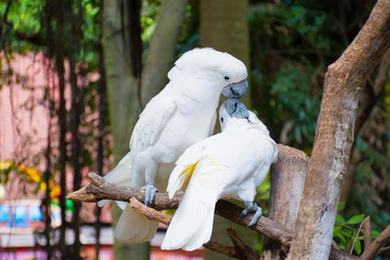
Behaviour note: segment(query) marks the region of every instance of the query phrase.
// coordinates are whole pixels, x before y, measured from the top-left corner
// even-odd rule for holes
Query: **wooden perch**
[[[100,200],[112,200],[129,202],[131,198],[135,198],[140,201],[144,201],[144,192],[134,188],[125,187],[106,182],[103,178],[94,173],[89,173],[89,176],[91,183],[85,187],[68,195],[66,198],[81,202],[96,202]],[[250,228],[262,233],[271,239],[287,246],[292,238],[292,235],[279,225],[267,217],[261,217],[257,224]],[[243,208],[226,201],[221,200],[217,202],[216,213],[217,214],[223,217],[241,225],[246,226],[251,222],[251,215],[241,219],[241,213]],[[183,195],[183,192],[177,192],[172,200],[169,199],[167,193],[157,193],[153,203],[151,206],[156,210],[171,209],[177,208],[179,202]]]
[[[177,207],[184,192],[177,192],[173,199],[170,200],[167,193],[157,193],[151,208],[146,206],[139,202],[144,200],[144,192],[135,188],[125,187],[106,182],[102,177],[94,173],[88,173],[91,183],[77,191],[68,194],[67,198],[81,202],[97,202],[101,200],[112,200],[129,202],[131,207],[138,212],[146,216],[157,220],[165,224],[169,224],[170,218],[156,210],[173,209]],[[249,228],[261,233],[280,244],[284,250],[288,250],[291,241],[293,237],[291,232],[276,222],[266,217],[262,216],[256,225]],[[223,200],[219,200],[216,206],[216,214],[245,227],[250,223],[251,215],[241,219],[242,208],[232,203]],[[204,246],[211,250],[237,258],[237,254],[235,247],[227,247],[215,242],[209,242]],[[333,259],[351,259],[344,256],[352,256],[344,253],[336,249],[332,248]]]
[[[148,207],[135,198],[134,197],[130,199],[129,206],[135,210],[137,212],[144,215],[150,219],[153,219],[158,221],[168,226],[169,225],[171,221],[171,217],[162,213],[158,211],[153,208]],[[220,244],[220,243],[213,241],[209,241],[208,243],[204,244],[204,247],[215,252],[226,255],[227,256],[235,258],[240,259],[240,253],[238,252],[237,251],[235,247],[225,246]]]

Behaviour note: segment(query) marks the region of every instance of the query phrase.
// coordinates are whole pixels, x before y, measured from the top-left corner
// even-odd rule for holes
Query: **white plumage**
[[[199,248],[211,238],[215,205],[219,198],[234,198],[244,201],[253,211],[260,210],[253,202],[257,187],[265,178],[270,166],[277,158],[277,150],[275,142],[272,140],[266,127],[253,113],[249,111],[249,119],[231,117],[227,114],[224,103],[220,109],[220,118],[223,131],[217,134],[199,142],[187,149],[177,162],[177,164],[170,177],[167,190],[171,198],[177,190],[185,188],[187,181],[188,186],[169,227],[162,245],[162,249],[178,249],[193,250]]]
[[[139,117],[132,134],[130,144],[130,151],[105,178],[109,182],[122,185],[141,188],[146,187],[146,202],[150,203],[153,199],[155,187],[160,190],[165,190],[174,163],[186,148],[212,134],[214,127],[219,98],[223,89],[229,87],[229,84],[240,82],[246,79],[247,75],[246,67],[241,61],[226,53],[219,52],[209,48],[190,50],[176,61],[175,65],[168,74],[169,82],[162,91],[149,102]],[[157,228],[157,221],[152,221],[128,208],[126,203],[119,203],[120,207],[124,210],[115,229],[115,237],[120,240],[135,243],[151,240]]]

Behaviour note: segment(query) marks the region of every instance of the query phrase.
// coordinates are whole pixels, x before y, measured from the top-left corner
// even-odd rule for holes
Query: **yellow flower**
[[[18,170],[21,172],[26,174],[32,181],[36,182],[40,182],[41,178],[41,174],[36,168],[32,167],[28,167],[22,164],[21,163],[18,167]]]
[[[5,161],[0,161],[0,171],[7,170],[13,166],[13,164],[11,160],[7,160]]]

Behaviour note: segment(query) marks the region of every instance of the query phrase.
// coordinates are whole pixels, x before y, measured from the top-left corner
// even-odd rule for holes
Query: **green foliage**
[[[251,77],[252,105],[255,110],[259,111],[260,118],[264,121],[276,140],[283,135],[281,130],[285,130],[287,144],[297,147],[310,154],[319,110],[324,76],[327,66],[335,61],[348,44],[353,39],[370,12],[372,6],[375,1],[310,1],[304,0],[272,2],[262,2],[252,0],[247,18],[250,24],[251,46]],[[335,239],[341,248],[347,248],[352,246],[354,236],[363,215],[370,215],[373,227],[378,230],[383,229],[390,221],[390,213],[389,209],[390,193],[389,143],[390,131],[388,133],[374,139],[389,146],[381,150],[372,145],[373,136],[365,139],[360,136],[356,138],[356,148],[362,155],[358,162],[353,190],[344,213],[346,217],[339,216],[335,230]],[[389,109],[390,84],[388,84],[384,105],[380,105],[390,116]],[[357,255],[361,250],[361,236],[354,245],[354,251]],[[379,120],[380,125],[385,124]]]
[[[9,10],[6,14],[6,9],[9,1],[0,1],[0,13],[3,20],[7,22],[7,24],[2,24],[5,28],[2,35],[0,36],[4,38],[5,46],[9,52],[14,51],[22,52],[32,50],[36,50],[37,46],[28,42],[18,40],[17,34],[23,35],[28,37],[34,35],[40,31],[41,27],[40,16],[44,5],[44,1],[40,0],[20,0],[16,1],[12,1]]]
[[[276,73],[275,80],[271,86],[271,93],[276,101],[275,109],[278,114],[283,115],[282,122],[293,118],[293,133],[288,141],[291,142],[295,140],[298,144],[302,144],[303,140],[307,140],[312,144],[314,135],[316,119],[319,111],[319,97],[312,96],[310,93],[313,73],[314,73],[314,68],[310,67],[310,65],[305,66],[301,64],[296,64],[288,63]]]
[[[390,165],[389,156],[375,149],[365,140],[359,135],[356,137],[356,147],[365,159],[358,162],[356,167],[354,188],[349,203],[349,210],[353,212],[363,212],[371,216],[374,227],[381,229],[390,223],[390,213],[386,207],[388,201],[390,201],[390,188],[388,184],[390,179],[389,173],[390,171]]]
[[[339,248],[348,252],[353,246],[353,250],[357,255],[361,254],[362,247],[362,243],[364,239],[363,235],[361,235],[361,228],[360,226],[365,217],[365,216],[361,214],[352,216],[347,220],[342,216],[338,214],[336,217],[336,221],[335,226],[333,232],[333,239],[337,244]]]
[[[150,41],[156,25],[156,21],[158,10],[159,6],[160,8],[161,2],[159,1],[155,1],[150,0],[146,1],[142,1],[141,20],[142,33],[141,36],[142,40],[146,45]]]
[[[331,48],[331,39],[325,33],[325,25],[329,18],[328,14],[307,8],[303,5],[296,3],[290,6],[269,4],[258,4],[252,8],[249,17],[249,21],[261,26],[257,30],[276,40],[276,45],[280,51],[285,48],[284,52],[295,55],[300,53],[299,47],[306,51],[313,53],[317,51],[328,52]],[[297,42],[300,46],[293,47]]]
[[[19,32],[24,33],[33,34],[39,32],[41,27],[40,20],[40,13],[44,5],[44,1],[40,0],[19,0],[17,1],[13,1],[12,3],[7,17],[9,22],[12,24],[13,29]],[[0,11],[2,15],[5,13],[6,6],[8,1],[0,1]]]

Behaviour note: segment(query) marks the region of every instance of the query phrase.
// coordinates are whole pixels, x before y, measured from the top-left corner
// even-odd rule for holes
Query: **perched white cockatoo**
[[[222,104],[219,111],[222,132],[201,141],[188,148],[178,160],[169,180],[167,190],[171,199],[176,191],[188,185],[180,204],[169,226],[161,248],[167,250],[177,249],[194,250],[199,248],[210,240],[213,224],[215,205],[220,198],[238,199],[245,202],[245,208],[242,213],[243,217],[250,213],[255,213],[249,225],[256,224],[262,213],[261,209],[254,201],[257,186],[262,183],[268,172],[271,164],[276,161],[278,155],[276,144],[271,138],[265,125],[257,118],[255,114],[247,110],[244,105],[235,99],[229,99],[226,103]]]
[[[140,115],[132,133],[129,153],[120,161],[116,167],[105,176],[106,181],[126,186],[145,188],[145,205],[151,205],[157,190],[165,190],[170,174],[175,162],[184,151],[193,144],[211,135],[213,131],[216,119],[216,111],[221,93],[230,98],[238,98],[246,93],[247,87],[247,70],[244,64],[239,60],[227,53],[223,53],[210,48],[196,49],[188,51],[175,62],[175,66],[168,73],[169,82],[162,91],[151,100]],[[132,210],[125,202],[117,204],[124,210],[122,213],[115,229],[115,236],[118,240],[136,243],[150,240],[156,232],[158,222],[148,219]]]

